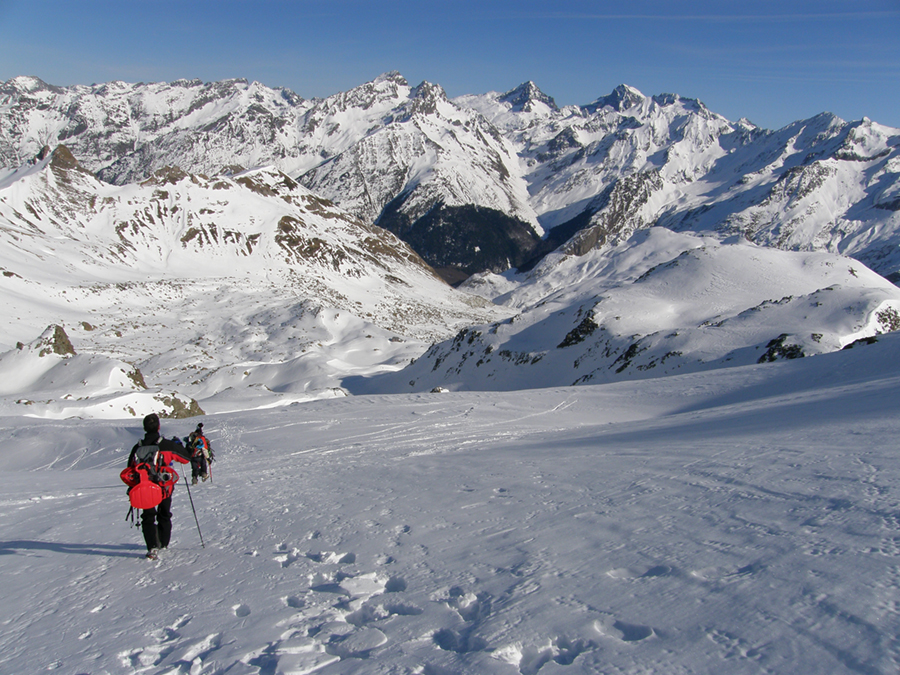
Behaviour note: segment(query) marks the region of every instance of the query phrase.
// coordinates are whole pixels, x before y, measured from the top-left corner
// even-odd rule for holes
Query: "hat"
[[[149,433],[158,431],[160,426],[160,421],[158,415],[154,413],[146,415],[143,421],[143,427],[145,432]]]

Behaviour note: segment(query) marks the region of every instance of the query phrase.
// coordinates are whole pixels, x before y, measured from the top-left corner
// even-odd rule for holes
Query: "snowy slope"
[[[900,477],[896,447],[900,382],[892,365],[900,359],[900,342],[892,334],[871,345],[810,359],[619,384],[498,394],[477,393],[348,398],[251,413],[210,416],[205,421],[218,457],[212,480],[190,490],[205,544],[202,548],[185,487],[177,486],[172,548],[154,563],[142,559],[141,534],[125,524],[126,498],[117,474],[139,432],[135,422],[5,419],[0,430],[0,570],[4,579],[0,672],[192,674],[385,673],[538,675],[588,673],[868,673],[879,675],[897,672],[900,588],[896,566]],[[191,421],[164,421],[163,432],[184,435],[194,427]]]
[[[388,232],[360,221],[271,168],[209,178],[166,168],[141,184],[115,186],[96,180],[62,147],[6,179],[0,187],[0,299],[6,319],[0,340],[6,349],[35,340],[49,325],[62,325],[79,353],[103,356],[139,367],[147,386],[195,398],[206,411],[245,405],[249,394],[256,406],[339,394],[340,374],[399,367],[423,349],[422,341],[445,338],[467,324],[506,313],[482,299],[452,290],[410,249]],[[16,411],[19,397],[32,401],[28,414],[71,415],[79,406],[70,402],[98,392],[70,385],[31,389],[31,381],[14,380],[1,407],[6,413]],[[149,412],[131,402],[106,411],[103,416]]]
[[[582,256],[551,255],[529,275],[483,275],[470,279],[465,286],[519,312],[505,321],[470,327],[430,349],[403,371],[345,383],[354,392],[427,391],[439,386],[453,390],[509,390],[644,378],[812,355],[838,350],[856,340],[900,329],[900,289],[852,259],[831,254],[788,252],[754,245],[742,239],[723,242],[654,228],[639,232],[619,246],[593,250]]]
[[[723,241],[655,228],[642,230],[620,245],[588,249],[581,255],[550,255],[529,274],[473,276],[462,292],[453,290],[394,235],[358,220],[271,167],[209,178],[169,168],[140,184],[117,186],[98,181],[62,146],[5,177],[0,185],[0,233],[6,244],[0,253],[0,299],[8,318],[3,339],[7,352],[0,362],[9,382],[0,401],[4,414],[107,417],[140,416],[168,401],[165,410],[241,410],[346,394],[429,391],[435,388],[507,390],[642,378],[830,352],[859,339],[900,328],[900,290],[854,260],[833,254],[789,252],[756,246],[740,238]],[[32,343],[48,326],[62,326],[81,360],[92,356],[98,372],[80,377],[19,377],[18,372],[46,372],[51,362],[14,345]],[[62,356],[63,368],[74,374],[71,358]],[[135,378],[112,375],[135,370]]]

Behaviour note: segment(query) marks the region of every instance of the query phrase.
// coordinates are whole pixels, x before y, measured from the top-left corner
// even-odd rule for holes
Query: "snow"
[[[453,390],[509,390],[646,378],[751,364],[776,354],[779,343],[807,356],[838,350],[857,340],[897,329],[900,294],[896,286],[850,258],[819,252],[795,252],[757,246],[737,236],[723,241],[651,227],[638,232],[623,243],[589,251],[580,257],[551,253],[530,274],[480,275],[461,286],[518,312],[504,321],[473,326],[430,348],[404,370],[343,381],[352,393],[427,392],[438,386]]]
[[[162,675],[363,673],[548,675],[554,673],[894,673],[900,665],[899,462],[896,456],[899,336],[900,290],[846,253],[888,246],[895,219],[898,168],[892,129],[823,116],[774,132],[737,130],[693,100],[621,89],[618,106],[640,119],[536,103],[516,112],[498,94],[449,101],[434,84],[411,88],[394,72],[351,92],[308,104],[252,82],[108,85],[112,114],[192,109],[150,164],[176,156],[192,123],[238,123],[249,99],[261,95],[267,110],[288,106],[305,123],[279,134],[295,167],[325,156],[297,139],[329,135],[335,155],[323,175],[354,163],[375,192],[389,196],[394,167],[405,165],[424,193],[403,208],[417,209],[440,183],[467,203],[510,201],[555,220],[586,205],[622,171],[621,203],[631,209],[616,238],[579,256],[555,252],[529,273],[480,274],[458,291],[437,280],[399,240],[351,217],[270,166],[213,178],[163,173],[140,185],[112,186],[51,159],[0,173],[4,328],[0,333],[0,599],[0,673],[158,673]],[[217,455],[212,482],[177,489],[172,547],[154,562],[144,559],[142,537],[124,521],[128,501],[118,476],[146,412],[177,413],[198,402]],[[210,152],[205,162],[262,162],[265,154],[251,139],[238,154],[230,145]],[[39,97],[82,98],[89,88],[57,90],[20,78]],[[163,432],[184,437],[198,420],[164,419]],[[482,185],[476,173],[510,173],[508,187]],[[867,195],[879,206],[876,221],[852,205]],[[115,169],[121,177],[146,165],[136,154]],[[874,227],[844,228],[841,214],[853,212]],[[572,169],[540,156],[558,145]],[[410,159],[391,167],[380,162],[386,148]],[[428,143],[443,144],[418,165]],[[564,130],[585,146],[568,147]]]
[[[301,400],[340,395],[341,377],[397,370],[423,351],[428,341],[444,339],[462,327],[508,315],[508,311],[447,286],[393,235],[362,223],[271,169],[251,170],[232,177],[159,176],[146,184],[121,187],[104,184],[76,170],[56,173],[56,167],[46,167],[0,190],[0,239],[0,303],[7,319],[0,335],[0,370],[7,374],[0,386],[0,415],[23,413],[21,400],[29,401],[28,413],[37,416],[139,416],[157,410],[161,394],[203,400],[202,410],[213,412],[288,404]],[[14,345],[35,340],[50,324],[63,326],[79,355],[57,364],[41,360],[36,349],[22,355]],[[137,405],[129,382],[126,396],[109,396],[108,373],[137,366],[151,389]],[[98,371],[82,373],[77,361]],[[98,411],[96,397],[105,397]]]
[[[201,544],[185,487],[177,486],[173,543],[157,562],[144,560],[141,536],[123,520],[128,502],[117,474],[140,431],[133,421],[3,419],[0,429],[0,570],[4,579],[0,671],[87,673],[510,673],[893,673],[899,668],[900,580],[897,567],[900,464],[896,450],[900,375],[886,365],[900,358],[900,338],[887,334],[874,344],[803,360],[611,385],[512,392],[357,397],[203,418],[217,456],[212,480],[190,489],[205,545]],[[163,420],[163,433],[185,435],[195,421]]]
[[[791,250],[824,250],[853,256],[884,276],[899,270],[897,185],[898,130],[865,120],[846,122],[827,112],[772,132],[725,119],[695,100],[672,94],[648,96],[625,84],[585,107],[556,108],[530,81],[507,93],[471,94],[448,100],[441,86],[425,82],[413,88],[394,71],[326,99],[306,101],[290,91],[239,80],[54,87],[32,78],[16,78],[5,84],[10,95],[0,105],[0,186],[11,169],[31,159],[50,137],[60,139],[88,169],[115,183],[138,182],[164,166],[177,166],[194,174],[217,175],[227,168],[273,165],[366,222],[376,222],[387,204],[401,197],[401,213],[416,219],[436,205],[473,205],[497,210],[530,223],[539,234],[577,218],[607,219],[610,240],[626,239],[635,228],[656,224],[675,230],[720,236],[740,234],[760,244]],[[609,204],[603,200],[607,190],[618,190]]]

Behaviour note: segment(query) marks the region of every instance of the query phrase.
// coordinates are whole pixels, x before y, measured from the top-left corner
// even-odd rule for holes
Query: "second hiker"
[[[214,455],[208,440],[203,433],[203,424],[199,423],[194,431],[185,439],[185,443],[190,453],[190,459],[192,470],[192,484],[196,485],[199,479],[206,481],[211,474],[211,462],[214,461]]]

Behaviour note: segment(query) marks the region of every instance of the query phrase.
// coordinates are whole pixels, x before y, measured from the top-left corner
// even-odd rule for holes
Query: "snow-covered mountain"
[[[899,267],[900,132],[866,121],[847,124],[827,114],[770,133],[744,121],[731,123],[693,100],[671,95],[648,97],[625,85],[585,106],[560,107],[530,82],[510,92],[449,99],[437,85],[411,86],[395,72],[349,91],[314,102],[244,81],[55,88],[30,77],[4,83],[0,100],[0,155],[9,163],[44,139],[70,142],[0,171],[0,302],[9,318],[0,340],[19,370],[35,351],[16,352],[16,344],[30,345],[50,327],[61,326],[79,353],[102,357],[108,373],[135,367],[150,390],[139,393],[152,409],[163,396],[211,411],[354,393],[465,389],[509,389],[633,379],[828,352],[900,326],[898,290],[881,276]],[[35,376],[6,396],[6,410],[59,416],[73,414],[73,399],[89,398],[82,415],[139,414],[131,379],[115,391]],[[409,246],[372,221],[393,229],[450,279],[479,271],[455,292]],[[42,374],[50,362],[28,366]]]
[[[204,409],[215,409],[235,386],[270,402],[300,400],[327,395],[339,386],[339,373],[398,366],[418,353],[420,342],[443,338],[479,318],[509,313],[481,298],[450,289],[413,251],[386,230],[362,222],[272,168],[210,178],[164,168],[142,183],[118,186],[99,181],[62,146],[0,180],[0,300],[6,320],[0,339],[20,369],[27,356],[12,345],[32,342],[49,325],[61,325],[79,353],[92,353],[139,367],[148,386],[204,400]],[[46,401],[46,414],[68,414],[71,398],[103,396],[103,416],[140,413],[128,379],[123,403],[111,392],[46,378],[14,381],[7,404],[24,398],[36,414],[35,401]],[[153,409],[158,391],[147,392],[145,407]]]
[[[413,241],[435,267],[461,267],[469,273],[483,269],[502,270],[525,261],[519,247],[502,247],[506,240],[522,241],[528,251],[536,245],[538,225],[516,167],[518,160],[508,143],[479,114],[450,102],[440,87],[427,83],[412,88],[398,73],[390,73],[357,88],[322,100],[306,101],[290,92],[240,80],[206,84],[196,81],[131,85],[119,82],[90,87],[58,88],[31,77],[18,77],[0,86],[0,164],[16,167],[48,144],[65,143],[79,160],[106,181],[122,184],[143,180],[165,166],[177,166],[188,172],[213,175],[231,167],[275,166],[370,224],[381,218],[384,226]],[[476,206],[499,218],[502,234],[501,251],[492,255],[481,228],[470,231],[456,247],[446,246],[458,225],[457,208]],[[415,224],[428,213],[432,218],[417,228]],[[431,212],[438,205],[441,219]],[[484,243],[480,256],[473,250]]]
[[[294,159],[292,169],[314,166],[318,161],[305,159],[300,143],[301,135],[293,122],[304,114],[310,104],[291,92],[235,79],[212,83],[183,80],[170,83],[134,84],[114,82],[91,86],[55,87],[33,77],[18,77],[0,85],[0,163],[10,168],[24,164],[44,147],[65,144],[86,168],[110,182],[122,184],[144,180],[164,166],[177,165],[191,173],[215,174],[236,163],[248,167],[271,164],[274,157]]]
[[[775,131],[761,130],[745,120],[733,123],[708,110],[701,102],[672,95],[648,97],[625,85],[587,106],[558,109],[528,85],[532,98],[495,94],[462,97],[457,103],[477,109],[516,146],[533,206],[554,247],[567,242],[566,251],[581,253],[601,243],[622,241],[640,228],[656,225],[679,231],[714,234],[720,238],[739,234],[756,243],[788,250],[838,252],[858,259],[885,276],[900,271],[900,131],[866,120],[848,123],[826,113]]]
[[[119,82],[62,89],[25,76],[0,85],[0,163],[14,168],[48,144],[64,142],[87,168],[118,185],[143,180],[164,166],[178,166],[189,173],[213,175],[230,166],[272,165],[369,223],[377,221],[411,243],[434,267],[457,269],[459,274],[526,266],[565,243],[570,252],[581,253],[601,243],[622,241],[637,229],[657,225],[674,230],[728,236],[738,233],[757,243],[789,250],[822,250],[851,255],[886,277],[900,271],[900,131],[866,120],[847,123],[827,113],[769,132],[743,120],[733,123],[707,109],[700,101],[669,94],[646,96],[625,84],[587,105],[559,107],[531,81],[509,92],[447,98],[440,86],[425,82],[413,88],[397,73],[389,73],[356,88],[321,100],[304,100],[292,92],[238,80],[204,84],[198,81],[132,85]]]
[[[758,246],[740,238],[724,241],[653,228],[635,233],[622,244],[589,251],[581,257],[551,254],[529,275],[500,277],[488,274],[472,276],[462,287],[518,311],[514,316],[493,324],[468,327],[452,338],[433,346],[404,371],[354,383],[358,391],[429,391],[437,387],[448,389],[504,390],[603,383],[624,379],[640,379],[809,356],[839,350],[859,340],[900,329],[900,289],[851,258],[823,252],[791,252]]]

